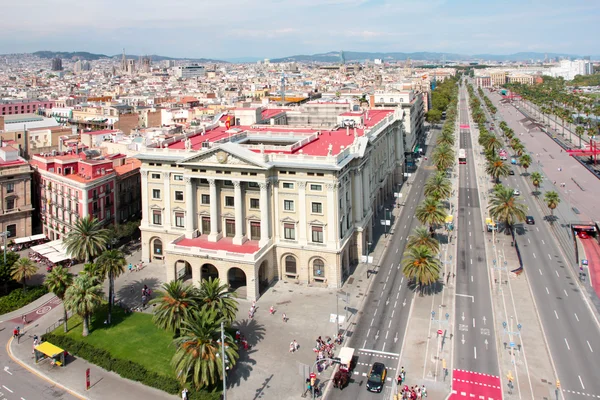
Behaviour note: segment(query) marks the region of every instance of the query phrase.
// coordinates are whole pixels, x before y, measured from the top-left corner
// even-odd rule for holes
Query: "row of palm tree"
[[[458,89],[454,81],[450,92],[452,97],[448,100],[447,116],[446,121],[436,141],[436,148],[432,155],[432,160],[438,171],[429,177],[424,186],[425,200],[416,208],[415,216],[422,226],[416,227],[407,240],[407,246],[402,259],[403,273],[408,279],[416,284],[422,295],[425,288],[433,284],[439,279],[441,268],[441,262],[437,256],[440,249],[440,243],[435,237],[435,229],[439,226],[444,224],[447,214],[444,202],[448,200],[452,193],[452,185],[447,176],[447,170],[455,165],[455,153],[453,149],[455,144],[455,136],[454,129],[457,116],[458,94]],[[433,96],[437,95],[434,90]]]

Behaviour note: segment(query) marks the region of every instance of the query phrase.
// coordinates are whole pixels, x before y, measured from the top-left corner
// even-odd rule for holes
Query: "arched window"
[[[294,256],[288,255],[285,259],[285,268],[286,274],[291,275],[297,275],[296,260]]]
[[[154,255],[162,256],[162,241],[159,239],[155,239],[153,243],[153,251]]]
[[[316,278],[324,278],[325,276],[325,272],[324,270],[325,266],[324,261],[320,259],[317,259],[313,261],[313,276]]]

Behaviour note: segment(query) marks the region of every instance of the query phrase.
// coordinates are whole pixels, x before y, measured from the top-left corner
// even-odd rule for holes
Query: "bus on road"
[[[466,152],[465,149],[461,149],[460,148],[458,157],[459,163],[460,164],[466,164],[467,162]]]

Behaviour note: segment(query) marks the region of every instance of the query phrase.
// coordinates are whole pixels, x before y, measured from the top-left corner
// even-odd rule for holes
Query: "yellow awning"
[[[445,223],[452,223],[453,221],[453,216],[451,215],[447,215],[446,220],[445,218]]]
[[[64,350],[48,342],[44,342],[34,348],[36,350],[44,354],[49,357],[54,357],[59,355],[64,352]]]
[[[496,225],[494,221],[490,218],[486,218],[485,222],[487,226],[488,225],[494,226]]]

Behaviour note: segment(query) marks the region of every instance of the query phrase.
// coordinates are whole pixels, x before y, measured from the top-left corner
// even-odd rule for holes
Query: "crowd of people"
[[[320,335],[316,340],[316,344],[313,350],[316,354],[316,362],[328,358],[333,358],[334,356],[335,344],[332,339],[333,338],[327,336],[324,341]],[[322,372],[331,362],[324,362],[322,363],[317,363],[317,368],[318,372]]]
[[[425,385],[420,386],[416,385],[410,387],[404,383],[406,379],[406,372],[403,366],[397,378],[397,383],[398,391],[401,396],[401,399],[406,400],[419,400],[427,397],[427,391]]]
[[[54,263],[49,260],[43,255],[39,254],[34,251],[29,251],[28,258],[35,262],[41,266],[46,268],[47,272],[51,272],[53,268],[57,265],[62,265],[65,267],[70,268],[73,264],[73,260],[66,260],[56,263]]]

